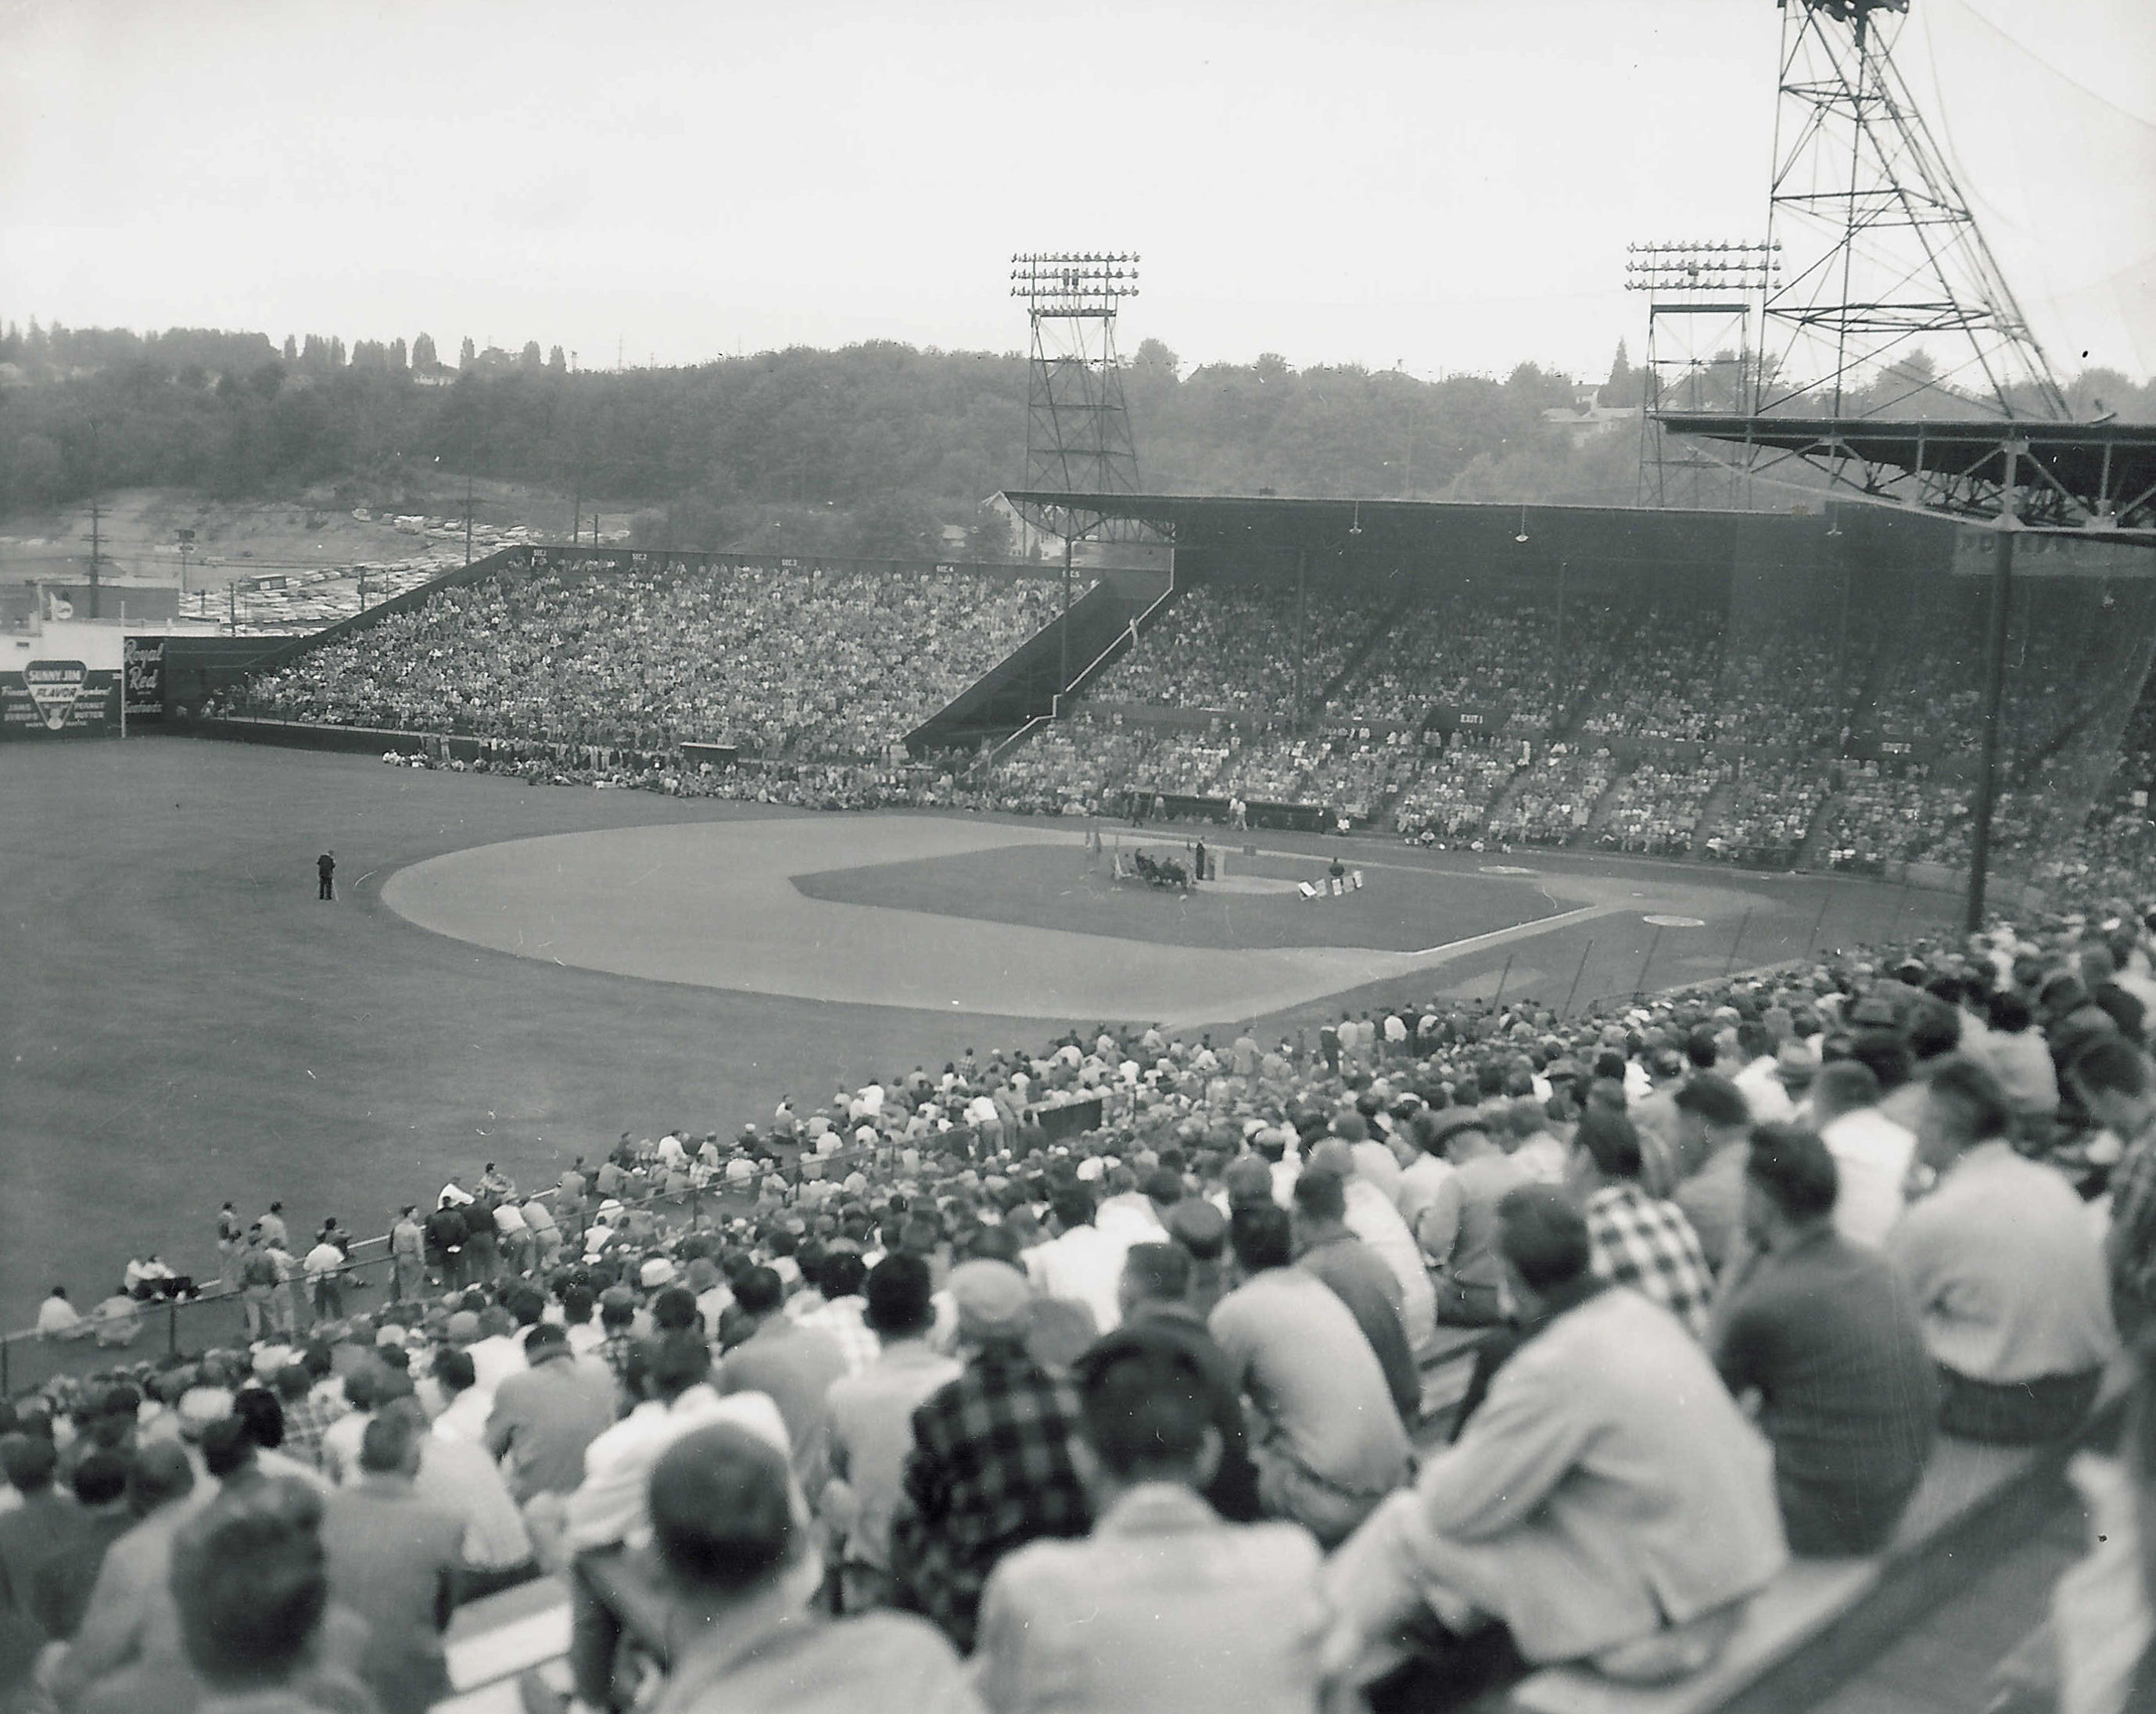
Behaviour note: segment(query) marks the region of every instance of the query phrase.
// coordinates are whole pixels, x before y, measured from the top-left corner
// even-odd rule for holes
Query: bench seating
[[[444,1644],[452,1695],[435,1706],[447,1714],[516,1714],[521,1706],[516,1682],[521,1672],[560,1660],[568,1650],[570,1613],[567,1588],[559,1578],[543,1578],[462,1607],[454,1613]]]
[[[1578,1665],[1543,1670],[1514,1687],[1502,1706],[1512,1714],[1782,1714],[1807,1708],[1981,1568],[1986,1555],[2008,1549],[2061,1493],[2071,1445],[2013,1449],[1943,1438],[1887,1550],[1865,1560],[1797,1560],[1748,1604],[1738,1629],[1720,1657],[1704,1670],[1665,1686],[1628,1686]],[[2097,1409],[2099,1415],[2115,1407],[2125,1385],[2123,1370],[2113,1372]]]
[[[561,1660],[569,1645],[569,1609],[567,1588],[560,1578],[544,1578],[457,1609],[444,1643],[453,1694],[436,1706],[437,1714],[520,1714],[516,1678],[524,1671]],[[1424,1432],[1416,1438],[1425,1450],[1442,1440],[1437,1429],[1443,1418],[1466,1394],[1476,1356],[1490,1336],[1487,1330],[1442,1328],[1422,1357]]]

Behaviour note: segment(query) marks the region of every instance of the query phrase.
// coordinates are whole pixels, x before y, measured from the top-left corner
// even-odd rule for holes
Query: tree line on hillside
[[[228,499],[272,495],[328,483],[356,504],[405,505],[440,475],[472,475],[637,502],[636,537],[654,546],[780,546],[792,552],[926,555],[939,552],[945,526],[962,526],[982,554],[1004,551],[999,528],[980,502],[1024,478],[1028,365],[1021,354],[933,351],[879,341],[833,351],[796,348],[672,369],[572,372],[561,348],[480,351],[464,339],[454,368],[439,361],[433,338],[358,342],[182,329],[156,334],[37,326],[0,329],[0,515],[80,500],[99,486],[178,485]],[[1297,369],[1277,355],[1183,371],[1173,352],[1147,339],[1123,365],[1142,486],[1174,491],[1630,504],[1638,439],[1629,427],[1587,434],[1544,420],[1582,396],[1572,379],[1526,364],[1502,379],[1459,375],[1434,382],[1348,365]],[[2097,395],[2123,415],[2156,416],[2156,390],[2096,371],[2076,382],[2077,407]],[[1588,393],[1604,404],[1637,404],[1645,379],[1620,348],[1609,375]]]

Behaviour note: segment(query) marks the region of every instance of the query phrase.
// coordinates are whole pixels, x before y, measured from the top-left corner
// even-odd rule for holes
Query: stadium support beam
[[[2023,448],[2010,442],[2005,449],[2005,464],[1997,526],[1998,541],[1987,618],[1981,758],[1972,837],[1971,857],[1964,913],[1964,931],[1973,935],[1983,930],[2003,726],[2007,646],[2010,613],[2012,564],[2019,522],[2015,512],[2018,465]]]

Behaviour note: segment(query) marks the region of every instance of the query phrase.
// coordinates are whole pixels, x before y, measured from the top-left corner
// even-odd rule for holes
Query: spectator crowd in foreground
[[[455,1605],[546,1573],[566,1582],[573,1618],[562,1671],[525,1686],[526,1706],[716,1710],[1316,1708],[1323,1696],[1438,1694],[1493,1629],[1528,1664],[1580,1661],[1617,1681],[1664,1678],[1714,1657],[1748,1599],[1795,1558],[1884,1549],[1947,1441],[2044,1445],[2075,1436],[2156,1309],[2156,1101],[2149,932],[2131,920],[2076,920],[1719,984],[1594,1024],[1452,1003],[1344,1019],[1300,1044],[1118,1028],[880,1080],[801,1113],[789,1102],[730,1148],[677,1127],[526,1197],[496,1173],[453,1178],[393,1223],[393,1301],[362,1316],[316,1296],[312,1328],[253,1297],[244,1346],[121,1368],[8,1403],[0,1441],[0,1658],[18,1696],[70,1711],[213,1706],[417,1714],[446,1689],[443,1629]],[[2145,1551],[2151,1405],[2109,1477],[2128,1497],[2073,1589],[2122,1621],[2061,1630],[2068,1714],[2121,1714],[2156,1684]],[[289,1240],[275,1209],[220,1221],[220,1275],[267,1287],[252,1258]],[[1033,1121],[1045,1096],[1112,1096],[1103,1126],[1050,1145]],[[1474,1367],[1463,1402],[1425,1420],[1420,1373],[1449,1350]],[[700,1173],[733,1193],[684,1203]]]

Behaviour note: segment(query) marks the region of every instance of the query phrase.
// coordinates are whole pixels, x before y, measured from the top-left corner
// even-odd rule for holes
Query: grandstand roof
[[[1407,500],[1006,490],[1004,497],[1029,521],[1049,534],[1060,535],[1067,516],[1081,540],[1111,521],[1143,523],[1179,547],[1301,547],[1334,554],[1351,547],[1361,551],[1424,551],[1453,537],[1463,521],[1475,521],[1509,537],[1529,519],[1596,517],[1609,527],[1651,519],[1667,521],[1671,513],[1648,514],[1630,507],[1590,507],[1538,504],[1440,502]]]
[[[1673,433],[1707,437],[1754,449],[1753,473],[1763,474],[1776,460],[1758,459],[1761,450],[1803,463],[1829,475],[1837,490],[1975,519],[1999,516],[2009,448],[2016,451],[2017,514],[2025,521],[2138,539],[2156,527],[2156,424],[2107,422],[2087,423],[2028,421],[1804,418],[1665,411],[1655,418]]]

